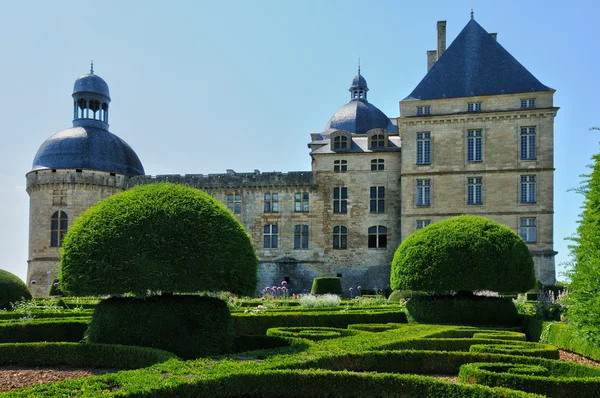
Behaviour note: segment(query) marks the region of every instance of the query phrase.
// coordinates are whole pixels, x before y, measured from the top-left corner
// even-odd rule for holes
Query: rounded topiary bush
[[[395,290],[389,295],[388,300],[388,302],[393,303],[399,303],[403,301],[403,300],[407,300],[414,297],[421,296],[425,296],[429,295],[425,292],[416,291],[408,290]]]
[[[23,299],[27,300],[31,300],[32,296],[24,282],[17,276],[5,270],[0,269],[0,309],[7,309],[11,307],[11,303],[17,302]]]
[[[341,279],[337,277],[322,277],[318,278],[314,278],[311,290],[311,294],[333,294],[342,295],[342,288]]]
[[[171,292],[228,291],[242,295],[250,295],[254,293],[257,281],[257,260],[249,235],[226,207],[200,190],[179,185],[163,183],[136,187],[108,198],[87,210],[76,220],[64,239],[61,252],[61,270],[60,289],[73,295],[98,295],[132,293],[143,295],[156,291]]]
[[[425,291],[472,291],[487,290],[499,292],[525,292],[535,283],[533,259],[525,243],[514,231],[490,219],[473,216],[458,216],[432,224],[426,228],[417,231],[404,240],[395,253],[392,264],[391,285],[392,289],[405,289]]]
[[[186,359],[226,353],[232,349],[233,333],[231,315],[225,302],[216,298],[187,295],[169,295],[165,296],[154,296],[146,299],[126,298],[110,298],[98,304],[86,333],[86,340],[91,343],[118,344],[150,347],[168,351]]]

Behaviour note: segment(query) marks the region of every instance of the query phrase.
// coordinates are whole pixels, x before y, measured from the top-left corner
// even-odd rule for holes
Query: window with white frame
[[[482,109],[482,105],[479,101],[478,103],[468,103],[468,111],[471,112],[481,111]]]
[[[417,109],[417,115],[429,115],[431,110],[430,108],[432,107],[428,106],[418,106]]]
[[[335,226],[333,229],[333,248],[336,249],[346,249],[347,247],[347,228],[344,226]]]
[[[416,230],[419,230],[431,224],[431,220],[429,219],[419,219],[417,220],[416,221]]]
[[[417,206],[431,206],[431,179],[417,179],[417,195],[416,202]]]
[[[521,175],[520,178],[520,203],[536,203],[536,175]]]
[[[279,212],[278,193],[266,193],[264,196],[264,213],[275,213]]]
[[[333,199],[334,210],[333,208],[334,213],[347,213],[347,204],[348,192],[347,187],[335,187],[333,190],[333,195],[334,201]]]
[[[468,130],[467,145],[467,158],[468,162],[482,162],[482,130]]]
[[[521,99],[520,104],[522,109],[523,108],[532,108],[536,107],[536,103],[535,99]]]
[[[295,225],[294,240],[294,249],[308,249],[309,228],[308,225]]]
[[[347,170],[347,160],[334,160],[334,172],[346,172]]]
[[[370,187],[370,213],[383,213],[385,210],[385,187],[381,186]]]
[[[431,164],[431,141],[430,132],[422,132],[416,134],[417,140],[417,164]]]
[[[236,214],[240,214],[241,213],[242,203],[242,197],[241,193],[231,193],[227,195],[226,202],[228,209],[232,212]]]
[[[377,226],[373,226],[368,228],[368,248],[387,248],[387,227],[379,225]]]
[[[531,243],[536,242],[537,238],[537,227],[536,218],[520,218],[520,229],[519,231],[520,235],[525,242]]]
[[[532,160],[536,159],[536,127],[521,127],[520,139],[521,154],[520,156],[521,160]]]
[[[52,214],[51,220],[51,229],[50,227],[51,234],[50,247],[61,247],[63,239],[68,229],[68,218],[67,214],[63,211],[57,211]]]
[[[266,249],[274,248],[278,248],[278,226],[274,224],[269,225],[265,225],[264,228],[264,234],[263,232],[264,242],[263,247]]]
[[[473,177],[471,178],[467,178],[467,205],[479,205],[483,204],[482,189],[482,177]]]
[[[295,194],[295,204],[294,211],[297,212],[308,212],[309,210],[309,193],[307,192],[298,192],[296,193]]]
[[[384,170],[384,159],[372,159],[371,162],[371,171],[380,171]]]

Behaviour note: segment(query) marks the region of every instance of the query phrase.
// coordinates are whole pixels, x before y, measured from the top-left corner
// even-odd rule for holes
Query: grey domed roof
[[[334,114],[325,127],[324,133],[327,134],[337,130],[344,130],[353,133],[363,134],[372,129],[381,128],[393,132],[397,132],[397,128],[383,112],[373,105],[363,100],[353,100],[343,106]]]
[[[96,93],[104,96],[110,99],[110,95],[108,85],[102,78],[97,75],[91,73],[83,75],[76,79],[73,90],[73,94],[84,92],[89,93]]]
[[[367,87],[367,83],[365,78],[359,72],[354,78],[352,82],[351,89],[355,87]]]
[[[86,169],[117,173],[131,176],[144,174],[144,169],[137,155],[127,143],[115,135],[106,130],[90,126],[80,126],[64,130],[48,138],[41,146],[35,156],[32,170],[49,169]]]

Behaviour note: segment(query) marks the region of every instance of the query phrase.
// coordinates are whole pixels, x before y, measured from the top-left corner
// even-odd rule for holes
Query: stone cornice
[[[555,117],[559,107],[553,107],[549,108],[531,108],[493,111],[479,112],[463,112],[448,114],[440,114],[398,117],[398,126],[411,126],[418,125],[441,124],[466,123],[488,122],[509,119],[529,119],[533,117]]]
[[[556,170],[553,168],[543,168],[537,167],[535,168],[520,168],[498,169],[493,169],[491,170],[487,169],[473,170],[475,169],[469,170],[465,169],[461,170],[445,170],[427,171],[423,171],[405,172],[400,174],[401,177],[416,176],[446,175],[454,175],[458,174],[463,175],[476,175],[485,174],[508,173],[532,173],[549,171],[553,172]]]

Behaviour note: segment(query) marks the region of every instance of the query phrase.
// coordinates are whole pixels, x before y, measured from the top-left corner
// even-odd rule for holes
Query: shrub
[[[91,318],[70,318],[33,320],[20,322],[0,322],[0,342],[5,343],[30,342],[51,341],[76,342],[83,340],[85,331]]]
[[[314,278],[311,291],[311,294],[328,294],[326,293],[341,295],[342,293],[342,288],[341,279],[336,277],[321,277],[319,278]]]
[[[129,298],[110,298],[98,304],[86,335],[87,341],[93,343],[136,345],[161,349],[172,352],[183,358],[191,358],[224,353],[230,351],[233,339],[231,324],[231,316],[225,302],[215,298],[186,295],[156,296],[145,299]]]
[[[514,231],[492,220],[474,216],[459,216],[435,223],[410,235],[396,250],[392,264],[391,285],[392,289],[406,289],[436,292],[449,291],[473,291],[486,290],[506,292],[513,291],[526,291],[535,283],[533,260],[528,248],[523,241]]]
[[[549,359],[560,359],[559,351],[556,346],[531,342],[523,342],[514,341],[510,342],[506,342],[497,344],[475,344],[470,347],[470,352],[489,353],[513,355],[536,357],[541,357]]]
[[[403,300],[407,300],[413,297],[418,296],[425,296],[429,295],[425,292],[416,291],[408,290],[395,290],[388,296],[388,301],[394,303],[399,303],[403,301]]]
[[[423,323],[456,324],[481,325],[499,325],[512,326],[517,324],[517,312],[515,307],[510,299],[495,297],[486,297],[476,296],[460,298],[455,296],[418,296],[408,300],[406,307],[409,313],[409,317],[416,322]]]
[[[600,345],[590,341],[583,336],[573,325],[569,325],[562,323],[555,322],[553,323],[544,323],[544,328],[546,331],[540,341],[546,343],[554,345],[562,349],[574,352],[597,361],[600,361]]]
[[[313,295],[315,294],[304,294],[298,296],[298,301],[300,306],[308,308],[334,308],[339,306],[341,299],[338,295],[334,294],[325,294],[318,296]]]
[[[73,295],[98,295],[132,293],[146,296],[149,291],[177,292],[218,291],[224,290],[243,295],[254,294],[257,281],[257,261],[250,238],[239,221],[220,203],[200,190],[179,185],[163,183],[135,187],[106,199],[86,211],[74,223],[64,238],[61,253],[61,289]]]
[[[31,300],[32,296],[24,282],[15,275],[5,270],[0,270],[0,309],[7,309],[11,307],[11,303],[17,302],[23,299],[27,300]]]
[[[355,330],[329,327],[281,327],[279,328],[271,328],[267,330],[267,336],[291,337],[298,338],[302,338],[314,341],[318,341],[327,339],[331,339],[355,335],[360,332]]]

